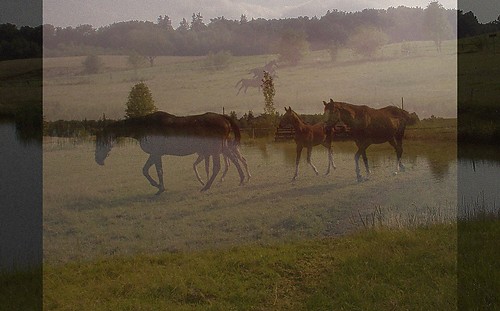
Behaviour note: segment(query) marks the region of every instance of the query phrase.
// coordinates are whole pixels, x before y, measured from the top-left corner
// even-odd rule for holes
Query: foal
[[[289,107],[284,109],[286,112],[281,119],[280,123],[280,127],[291,125],[295,131],[295,135],[294,139],[296,143],[296,167],[294,176],[292,180],[296,179],[298,175],[298,169],[302,150],[305,146],[307,150],[307,161],[317,175],[319,174],[317,169],[311,161],[312,147],[322,144],[328,151],[328,168],[325,175],[329,174],[331,170],[331,167],[336,168],[333,159],[333,154],[331,145],[332,139],[332,133],[327,133],[326,130],[325,124],[322,122],[312,125],[310,125],[302,121],[298,114]]]

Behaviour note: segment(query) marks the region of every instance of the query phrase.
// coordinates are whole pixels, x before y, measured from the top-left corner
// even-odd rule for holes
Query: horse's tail
[[[235,137],[234,142],[235,146],[237,146],[240,144],[241,138],[241,134],[239,126],[236,123],[231,117],[224,115],[224,116],[228,121],[230,124],[230,125]]]
[[[236,88],[241,82],[242,84],[243,79],[239,80],[235,85]]]

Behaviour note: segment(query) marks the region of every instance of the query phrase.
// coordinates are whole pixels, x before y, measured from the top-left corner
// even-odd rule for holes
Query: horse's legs
[[[224,152],[225,161],[227,161],[226,166],[226,167],[229,166],[229,161],[230,159],[232,163],[233,162],[238,171],[238,173],[240,177],[240,185],[243,185],[245,177],[244,173],[240,165],[237,157],[234,153],[232,149],[227,149]],[[227,172],[227,167],[226,170]]]
[[[360,182],[362,181],[362,177],[360,173],[359,164],[359,158],[361,154],[361,151],[358,146],[358,151],[356,153],[354,157],[355,163],[355,170],[358,182]]]
[[[213,171],[212,175],[205,185],[201,190],[201,191],[205,191],[209,189],[211,186],[216,177],[219,172],[221,167],[220,160],[220,153],[215,153],[212,155],[213,163]]]
[[[326,143],[323,145],[327,148],[328,156],[328,165],[327,172],[324,174],[327,175],[330,173],[332,166],[334,170],[336,167],[333,158],[333,150],[331,144],[332,143]]]
[[[224,165],[225,165],[223,173],[221,177],[220,182],[223,182],[226,175],[228,171],[230,164],[229,160],[227,155],[223,153],[223,157]]]
[[[394,148],[396,152],[397,159],[396,172],[403,171],[405,170],[405,168],[401,161],[402,153],[403,153],[402,142],[402,138],[398,137],[396,138],[391,139],[393,140],[389,140],[389,142]]]
[[[312,148],[311,146],[307,148],[307,161],[308,163],[313,169],[317,176],[318,175],[319,175],[317,168],[315,167],[311,160]]]
[[[296,167],[294,177],[292,179],[293,181],[297,178],[298,174],[299,165],[301,156],[301,154],[303,147],[302,145],[297,145],[296,148]]]
[[[162,164],[161,155],[156,155],[158,156],[154,156],[155,161],[155,165],[159,181],[159,189],[156,195],[158,195],[165,191],[163,177],[163,173]]]
[[[204,157],[201,155],[200,154],[193,164],[193,168],[197,179],[203,186],[204,184],[204,183],[199,175],[198,171],[197,170],[197,166],[201,161],[205,159],[205,163],[207,163],[205,157]]]
[[[366,149],[367,148],[363,149],[362,154],[363,161],[365,165],[365,167],[367,176],[368,178],[371,173],[371,172],[369,168],[368,161],[366,153]]]
[[[153,186],[160,189],[160,185],[150,176],[149,172],[149,168],[154,164],[155,164],[155,159],[153,155],[150,155],[145,164],[143,167],[143,175],[145,176],[152,186]]]

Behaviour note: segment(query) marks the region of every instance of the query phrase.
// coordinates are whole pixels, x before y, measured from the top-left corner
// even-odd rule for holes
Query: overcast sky
[[[238,20],[243,13],[248,19],[261,17],[266,19],[303,16],[324,16],[327,10],[337,9],[343,11],[357,11],[367,8],[387,8],[391,6],[396,7],[402,5],[413,7],[417,6],[426,7],[431,0],[148,0],[142,1],[128,0],[44,0],[44,23],[49,23],[58,26],[76,26],[82,24],[90,24],[96,27],[108,25],[114,22],[132,20],[142,20],[155,21],[159,15],[167,15],[172,19],[174,28],[178,26],[183,17],[190,21],[193,13],[201,13],[205,23],[209,23],[210,19],[223,16],[228,19]],[[440,3],[447,8],[456,8],[457,0],[441,0]]]
[[[205,23],[209,23],[211,18],[223,16],[229,19],[239,20],[240,16],[244,13],[249,19],[262,17],[267,19],[303,16],[324,16],[327,10],[337,9],[343,11],[357,11],[367,8],[381,8],[385,9],[391,6],[396,7],[402,5],[410,7],[420,7],[425,8],[431,0],[145,0],[141,1],[135,0],[43,0],[43,23],[48,23],[57,26],[77,26],[83,24],[90,24],[96,27],[108,25],[115,22],[133,20],[155,21],[159,15],[169,15],[175,28],[184,17],[190,22],[192,13],[201,13]],[[9,22],[18,25],[25,25],[36,26],[42,23],[41,16],[42,0],[0,0],[0,24]],[[500,14],[500,0],[458,0],[458,7],[465,12],[473,11],[481,22],[486,23],[497,19]],[[457,8],[457,0],[439,0],[445,8]]]

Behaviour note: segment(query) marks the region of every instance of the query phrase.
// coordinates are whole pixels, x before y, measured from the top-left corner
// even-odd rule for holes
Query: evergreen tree
[[[126,118],[142,116],[155,112],[157,109],[154,103],[151,92],[148,87],[144,82],[140,82],[132,87],[131,91],[130,91],[126,105]]]

